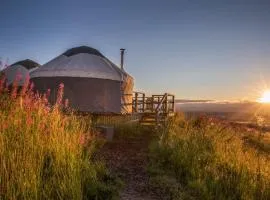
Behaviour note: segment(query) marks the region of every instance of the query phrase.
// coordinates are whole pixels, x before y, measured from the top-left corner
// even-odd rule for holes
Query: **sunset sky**
[[[201,0],[196,1],[188,0],[184,1],[178,0],[138,0],[134,1],[120,0],[109,1],[71,0],[60,1],[52,0],[43,1],[17,0],[0,0],[0,56],[2,60],[8,59],[10,64],[21,59],[29,58],[43,64],[72,47],[80,45],[88,45],[98,49],[106,56],[119,65],[120,57],[119,48],[126,48],[125,68],[135,79],[136,89],[150,93],[157,93],[170,92],[176,94],[177,98],[194,99],[239,100],[254,100],[258,98],[260,92],[270,86],[270,0],[231,0],[223,1],[215,0],[211,1]]]

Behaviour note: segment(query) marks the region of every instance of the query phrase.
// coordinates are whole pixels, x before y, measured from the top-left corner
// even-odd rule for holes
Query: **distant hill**
[[[248,118],[254,118],[255,115],[259,115],[268,116],[266,117],[270,119],[270,104],[263,104],[256,102],[227,102],[205,101],[206,102],[198,101],[190,101],[186,102],[182,101],[178,101],[178,103],[176,103],[176,111],[181,112],[187,113],[192,115],[196,115],[200,113],[222,116],[225,118],[233,118],[239,120],[244,120]]]
[[[188,112],[192,111],[211,112],[252,112],[260,110],[261,111],[269,111],[270,114],[270,104],[263,104],[255,102],[226,102],[206,101],[204,102],[200,101],[179,102],[179,100],[176,104],[176,109],[183,112],[188,111]]]
[[[196,103],[200,102],[204,103],[205,102],[210,102],[214,100],[197,100],[183,99],[176,99],[175,102],[178,103],[187,103],[198,102]]]

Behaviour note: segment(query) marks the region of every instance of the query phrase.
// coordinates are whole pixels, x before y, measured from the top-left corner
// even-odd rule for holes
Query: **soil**
[[[148,148],[151,141],[151,136],[140,135],[133,138],[124,138],[116,139],[114,138],[112,142],[109,142],[104,145],[99,153],[102,160],[104,160],[108,168],[115,174],[123,180],[125,184],[124,188],[121,192],[120,199],[127,200],[157,200],[161,198],[156,195],[150,188],[149,183],[149,177],[147,173],[148,155]]]

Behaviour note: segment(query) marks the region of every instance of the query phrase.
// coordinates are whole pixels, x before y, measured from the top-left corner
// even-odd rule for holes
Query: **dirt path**
[[[147,159],[148,148],[151,138],[143,136],[137,136],[136,138],[128,139],[114,139],[114,141],[110,143],[105,144],[100,153],[101,158],[105,160],[107,166],[112,172],[116,174],[125,182],[125,186],[121,194],[121,199],[126,200],[155,200],[159,199],[150,189],[149,184],[149,177],[146,170],[147,166],[148,158]]]

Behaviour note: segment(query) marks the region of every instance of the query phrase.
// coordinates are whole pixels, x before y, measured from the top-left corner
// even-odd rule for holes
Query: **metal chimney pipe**
[[[120,50],[121,56],[121,70],[125,69],[124,68],[123,66],[124,64],[124,55],[125,49],[121,48]]]

